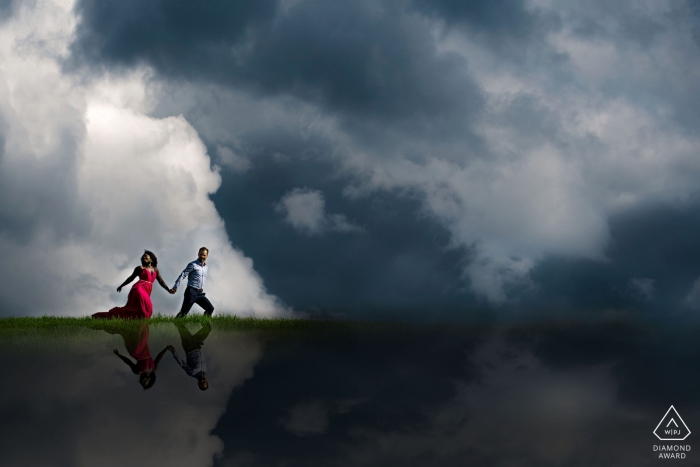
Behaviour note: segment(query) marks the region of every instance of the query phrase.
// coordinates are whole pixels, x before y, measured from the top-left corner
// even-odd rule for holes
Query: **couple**
[[[198,259],[189,263],[177,279],[172,289],[168,288],[161,276],[157,266],[158,258],[150,251],[146,250],[141,258],[141,266],[137,266],[129,277],[117,288],[117,292],[121,292],[122,288],[138,276],[139,280],[132,287],[129,293],[127,303],[124,307],[116,307],[106,312],[93,313],[92,318],[110,319],[114,318],[133,319],[149,319],[154,311],[150,296],[153,282],[157,280],[159,284],[171,294],[175,294],[181,281],[188,277],[188,284],[180,311],[176,317],[184,317],[196,303],[205,310],[205,315],[209,316],[213,314],[214,308],[203,292],[208,270],[206,263],[209,251],[205,246],[198,250]]]

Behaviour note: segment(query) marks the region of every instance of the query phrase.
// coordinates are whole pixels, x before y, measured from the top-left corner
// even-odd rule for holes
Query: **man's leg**
[[[203,345],[205,339],[207,338],[211,331],[211,324],[207,321],[205,321],[200,330],[196,334],[192,335],[192,339],[200,346]]]
[[[183,346],[184,348],[184,343],[189,341],[190,340],[192,336],[188,329],[183,322],[176,322],[174,323],[180,335]]]
[[[177,328],[181,338],[181,342],[183,349],[187,352],[193,349],[196,344],[193,345],[193,336],[183,322],[175,322],[175,325]]]
[[[214,308],[210,301],[206,298],[205,294],[202,293],[196,300],[197,304],[204,309],[204,314],[208,316],[210,316],[213,314]]]
[[[180,312],[176,316],[176,318],[183,317],[187,315],[193,305],[197,301],[197,297],[193,296],[191,292],[191,288],[187,287],[185,291],[183,301]]]

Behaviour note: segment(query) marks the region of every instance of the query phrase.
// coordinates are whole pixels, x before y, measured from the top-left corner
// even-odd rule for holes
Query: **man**
[[[214,308],[211,303],[206,297],[203,289],[205,285],[208,268],[206,261],[208,257],[209,251],[206,247],[201,247],[198,253],[198,259],[189,263],[178,278],[169,293],[175,294],[181,282],[186,276],[188,279],[187,289],[185,290],[184,297],[181,309],[176,318],[185,317],[190,310],[194,303],[196,303],[205,310],[204,315],[209,316],[213,315]]]
[[[199,388],[203,391],[207,390],[209,386],[205,375],[207,368],[201,349],[205,340],[211,331],[211,327],[209,323],[205,322],[202,327],[196,334],[192,335],[182,322],[176,323],[175,324],[180,334],[183,348],[185,351],[185,360],[181,359],[172,345],[166,346],[178,363],[189,376],[197,379]]]

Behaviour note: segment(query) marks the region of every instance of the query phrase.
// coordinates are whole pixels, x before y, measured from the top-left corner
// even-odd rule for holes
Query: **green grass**
[[[181,322],[187,324],[202,324],[206,321],[210,322],[215,329],[224,330],[310,330],[366,328],[383,328],[397,325],[390,323],[367,323],[347,321],[329,321],[283,318],[264,318],[227,316],[217,316],[210,318],[195,313],[183,319],[177,319],[169,316],[155,315],[147,321],[153,328],[166,323]],[[44,316],[40,317],[22,317],[0,318],[0,336],[10,334],[19,334],[23,332],[36,332],[47,331],[53,333],[69,332],[78,328],[101,329],[115,330],[121,328],[140,325],[143,320],[100,320],[89,317],[71,317]]]

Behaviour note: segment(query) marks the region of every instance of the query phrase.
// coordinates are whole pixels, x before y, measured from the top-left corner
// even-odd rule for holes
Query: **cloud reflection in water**
[[[308,465],[349,466],[506,465],[510,466],[653,465],[653,429],[670,404],[675,404],[692,431],[700,422],[698,390],[700,351],[695,348],[692,329],[655,329],[623,324],[594,324],[561,326],[473,327],[330,328],[321,332],[291,331],[223,331],[215,328],[209,336],[206,331],[188,323],[188,335],[205,336],[197,345],[207,360],[209,387],[204,393],[167,353],[158,367],[158,383],[144,392],[129,369],[114,357],[112,349],[126,346],[123,338],[96,330],[81,330],[76,337],[13,337],[0,340],[6,358],[8,382],[0,388],[0,465],[122,465],[177,466]],[[152,326],[148,342],[150,349],[161,349],[172,343],[180,354],[183,331],[168,323]]]

